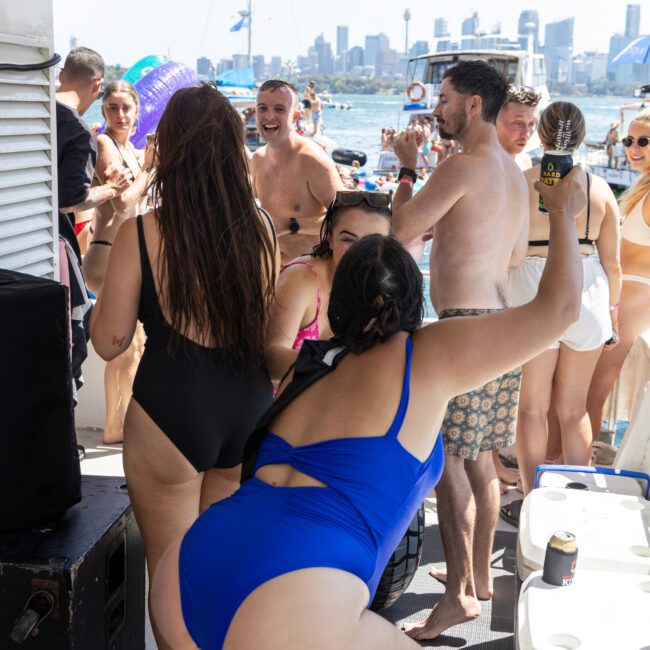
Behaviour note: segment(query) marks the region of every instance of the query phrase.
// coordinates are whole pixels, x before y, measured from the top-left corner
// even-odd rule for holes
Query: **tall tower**
[[[408,8],[406,8],[404,13],[403,18],[405,22],[405,55],[408,56],[408,25],[411,18],[411,14]]]

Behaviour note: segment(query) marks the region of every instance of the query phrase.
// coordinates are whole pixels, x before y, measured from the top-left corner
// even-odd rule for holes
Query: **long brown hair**
[[[254,199],[239,115],[224,95],[209,85],[178,90],[170,100],[158,125],[156,143],[156,169],[152,184],[156,213],[161,235],[160,260],[161,286],[167,286],[166,310],[176,334],[185,332],[191,323],[203,337],[212,337],[227,368],[237,373],[251,372],[264,366],[264,343],[275,278],[274,258],[275,244],[261,218]]]
[[[638,178],[636,182],[623,193],[619,200],[622,215],[625,216],[629,214],[636,205],[650,190],[650,172],[646,172]],[[634,116],[632,122],[640,122],[650,129],[650,109],[645,109]]]

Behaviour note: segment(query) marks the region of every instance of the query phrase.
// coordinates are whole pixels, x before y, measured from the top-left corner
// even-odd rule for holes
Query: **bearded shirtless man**
[[[466,61],[451,68],[445,73],[435,114],[442,137],[459,141],[463,152],[449,157],[433,171],[425,186],[413,197],[409,175],[417,162],[417,147],[414,136],[407,131],[399,137],[394,149],[405,169],[393,202],[393,223],[397,238],[408,243],[433,226],[430,262],[432,303],[440,318],[480,314],[504,308],[507,302],[505,291],[509,266],[518,266],[525,256],[528,191],[524,176],[497,139],[495,120],[506,99],[509,83],[494,69],[483,61]],[[514,435],[521,369],[515,370],[450,401],[442,429],[445,452],[445,471],[436,489],[440,529],[447,563],[447,590],[428,618],[406,629],[415,640],[434,638],[451,626],[480,616],[480,599],[490,599],[493,591],[490,562],[499,504],[499,489],[491,450],[508,444]]]
[[[257,129],[267,144],[254,153],[251,168],[254,190],[263,208],[269,212],[276,230],[283,264],[311,250],[319,241],[320,227],[325,214],[337,191],[345,189],[333,162],[319,146],[297,134],[292,124],[298,112],[298,98],[295,88],[287,82],[280,80],[268,80],[262,84],[257,94],[256,117]]]

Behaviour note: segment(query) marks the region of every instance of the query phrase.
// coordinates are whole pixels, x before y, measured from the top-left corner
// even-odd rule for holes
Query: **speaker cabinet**
[[[144,631],[145,603],[145,568],[142,541],[132,512],[123,478],[83,476],[82,481],[83,499],[52,525],[15,532],[0,534],[0,649],[9,650],[24,648],[34,650],[143,650],[145,646]]]

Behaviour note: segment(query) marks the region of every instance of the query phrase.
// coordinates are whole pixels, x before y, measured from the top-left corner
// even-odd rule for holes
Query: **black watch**
[[[405,167],[401,167],[398,174],[398,181],[402,179],[402,178],[406,176],[411,178],[414,184],[418,180],[418,176],[415,170]]]

